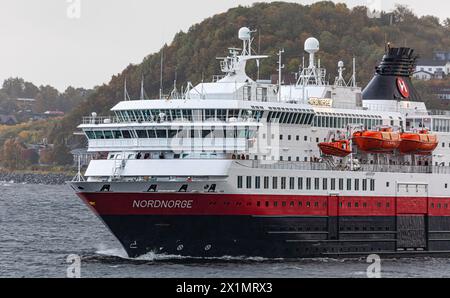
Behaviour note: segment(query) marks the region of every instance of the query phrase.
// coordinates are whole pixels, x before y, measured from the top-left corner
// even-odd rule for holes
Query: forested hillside
[[[144,75],[146,92],[151,97],[157,95],[159,91],[160,63],[162,50],[164,54],[164,92],[169,93],[176,75],[179,88],[190,80],[194,85],[203,79],[208,80],[215,74],[220,73],[216,57],[226,55],[228,47],[242,45],[236,36],[240,27],[246,26],[259,31],[255,36],[254,48],[256,52],[271,55],[261,65],[261,78],[267,78],[276,71],[276,52],[281,48],[285,49],[284,61],[287,73],[297,71],[304,55],[303,46],[305,39],[311,36],[318,38],[321,43],[320,60],[330,73],[330,77],[334,79],[338,60],[344,60],[349,68],[353,56],[357,57],[358,70],[357,75],[359,85],[364,86],[373,75],[374,69],[383,54],[386,40],[397,46],[406,46],[414,48],[421,57],[431,58],[433,50],[450,50],[450,19],[443,21],[433,16],[417,17],[409,8],[399,7],[391,14],[382,13],[380,18],[369,18],[366,6],[349,9],[346,5],[324,2],[308,5],[281,2],[269,3],[261,3],[248,7],[238,7],[214,16],[194,25],[186,32],[179,32],[174,38],[171,44],[164,46],[160,52],[151,54],[143,59],[142,64],[129,66],[121,73],[113,76],[109,83],[96,89],[96,92],[50,130],[49,139],[51,143],[70,137],[83,116],[95,111],[99,114],[106,114],[114,104],[123,99],[123,85],[125,78],[128,83],[128,90],[132,98],[138,98],[141,78]],[[257,66],[249,64],[248,73],[255,74]]]

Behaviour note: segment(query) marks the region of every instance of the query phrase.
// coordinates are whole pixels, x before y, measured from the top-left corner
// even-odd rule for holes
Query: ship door
[[[339,238],[339,196],[335,195],[330,195],[328,198],[328,239],[331,240],[338,240]]]
[[[397,195],[396,199],[397,211],[396,217],[397,235],[397,250],[407,250],[409,249],[422,250],[427,248],[427,235],[426,231],[427,227],[428,185],[426,184],[410,183],[397,183]]]

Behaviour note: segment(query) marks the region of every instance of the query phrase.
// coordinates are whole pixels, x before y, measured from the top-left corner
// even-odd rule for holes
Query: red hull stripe
[[[82,193],[78,194],[98,215],[226,215],[249,216],[390,216],[413,215],[450,216],[450,198],[429,198],[403,197],[399,198],[389,197],[353,197],[278,195],[218,194],[168,193],[106,193]]]

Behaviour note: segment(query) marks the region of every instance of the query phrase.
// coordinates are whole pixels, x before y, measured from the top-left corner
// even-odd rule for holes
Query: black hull
[[[101,216],[104,222],[119,240],[131,258],[137,257],[150,252],[161,254],[195,257],[212,257],[235,256],[274,258],[302,258],[348,256],[361,256],[370,254],[397,255],[409,256],[414,255],[440,254],[445,255],[450,252],[450,217],[432,217],[412,216],[390,217],[305,217],[199,216],[180,216],[131,215],[129,216]]]

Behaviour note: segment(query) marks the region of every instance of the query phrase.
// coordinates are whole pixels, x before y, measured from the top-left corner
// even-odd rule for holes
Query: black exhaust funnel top
[[[414,54],[414,50],[409,48],[392,48],[388,45],[386,52],[379,66],[376,67],[376,74],[367,86],[363,91],[363,100],[386,100],[409,101],[422,101],[418,93],[412,83],[411,78],[415,70],[418,56]]]

